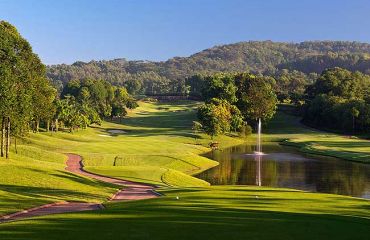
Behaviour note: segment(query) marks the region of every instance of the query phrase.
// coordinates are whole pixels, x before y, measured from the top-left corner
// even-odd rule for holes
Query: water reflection
[[[249,145],[236,146],[222,151],[213,151],[206,156],[217,161],[221,164],[197,176],[209,182],[214,185],[248,185],[284,187],[300,189],[310,191],[331,193],[368,198],[370,199],[370,165],[362,164],[331,158],[305,155],[298,152],[294,148],[285,147],[276,144],[264,145],[264,151],[267,155],[257,156],[251,154],[256,147]]]
[[[261,171],[261,164],[262,156],[260,155],[255,155],[256,167],[256,185],[258,186],[262,186]]]

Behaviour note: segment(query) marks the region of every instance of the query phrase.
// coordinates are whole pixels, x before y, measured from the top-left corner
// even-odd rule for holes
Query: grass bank
[[[166,196],[160,198],[133,202],[109,203],[106,210],[90,212],[65,214],[37,218],[30,220],[4,224],[0,225],[0,239],[100,239],[235,239],[308,239],[367,239],[369,235],[370,213],[370,202],[366,200],[334,195],[309,193],[287,189],[276,189],[272,188],[219,186],[215,187],[161,190]]]
[[[325,132],[307,127],[300,123],[300,118],[295,116],[286,114],[282,112],[278,112],[272,121],[268,125],[264,132],[266,132],[263,137],[264,141],[279,141],[284,145],[292,146],[298,148],[301,152],[321,155],[335,157],[347,160],[366,163],[370,163],[370,141],[365,139],[360,139],[355,137],[339,135],[339,134]]]

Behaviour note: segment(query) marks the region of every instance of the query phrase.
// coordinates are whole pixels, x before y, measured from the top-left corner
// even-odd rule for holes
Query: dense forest
[[[64,64],[48,66],[47,75],[52,81],[55,87],[60,91],[65,84],[71,80],[88,78],[95,79],[103,79],[117,86],[125,86],[130,94],[164,94],[168,93],[175,94],[184,94],[188,92],[185,82],[187,78],[197,74],[207,75],[219,72],[248,72],[276,77],[278,88],[285,89],[293,87],[296,91],[302,92],[305,86],[313,82],[321,72],[328,68],[339,67],[353,71],[359,71],[363,73],[370,73],[370,44],[355,42],[331,41],[317,41],[297,43],[283,43],[268,41],[251,41],[213,47],[187,57],[176,57],[163,62],[141,61],[128,61],[124,59],[118,59],[106,61],[75,62],[72,66]],[[299,76],[298,80],[288,75]],[[291,83],[291,79],[299,82]]]
[[[251,125],[255,125],[259,118],[264,122],[269,121],[275,114],[277,103],[277,97],[273,88],[274,80],[270,77],[258,76],[248,73],[239,73],[235,74],[227,73],[219,73],[199,79],[202,83],[200,87],[200,94],[205,103],[199,107],[197,115],[199,122],[194,122],[193,130],[202,130],[213,138],[215,135],[233,132],[238,132],[240,136],[244,137],[251,133],[252,130]]]
[[[370,133],[370,76],[359,72],[353,72],[340,68],[332,68],[324,71],[314,84],[308,86],[305,92],[306,94],[305,104],[303,107],[303,121],[308,124],[316,127],[337,130],[347,133]]]

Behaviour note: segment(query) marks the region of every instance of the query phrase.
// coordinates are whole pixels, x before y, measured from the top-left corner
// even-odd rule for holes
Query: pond
[[[290,188],[298,189],[307,191],[329,193],[353,196],[370,199],[370,165],[352,162],[334,158],[303,154],[294,148],[284,146],[274,143],[263,143],[263,150],[266,155],[258,156],[252,155],[256,147],[252,145],[242,145],[229,148],[221,151],[216,150],[204,155],[219,162],[219,165],[196,176],[197,177],[209,182],[213,185],[255,185]]]

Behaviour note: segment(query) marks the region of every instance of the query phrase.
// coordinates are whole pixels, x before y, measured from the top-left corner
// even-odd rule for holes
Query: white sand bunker
[[[108,135],[103,134],[99,134],[98,136],[103,137],[113,137]]]
[[[110,133],[113,134],[120,134],[127,133],[125,131],[118,129],[112,129],[107,131]]]

